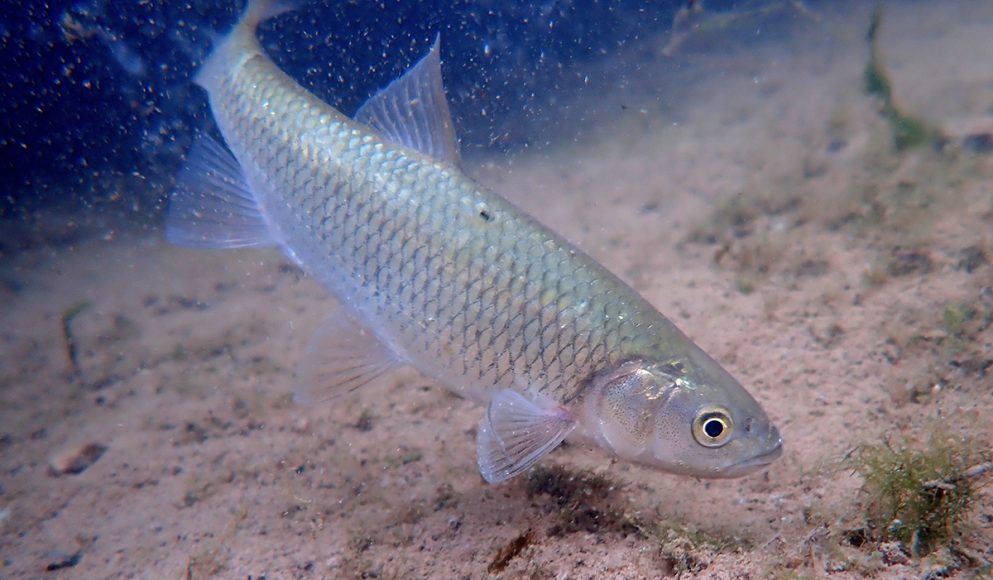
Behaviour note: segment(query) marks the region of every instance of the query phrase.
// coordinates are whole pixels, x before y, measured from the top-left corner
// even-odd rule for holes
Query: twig
[[[968,480],[977,478],[985,474],[993,469],[993,462],[985,462],[971,467],[967,469],[959,475],[954,477],[941,480],[931,480],[924,483],[923,488],[928,490],[939,489],[946,491],[956,491],[956,482],[963,480]]]
[[[69,363],[69,367],[70,375],[74,378],[81,376],[81,371],[78,362],[78,354],[76,341],[71,329],[71,321],[91,305],[87,299],[83,299],[64,311],[61,318],[61,323],[63,339]]]

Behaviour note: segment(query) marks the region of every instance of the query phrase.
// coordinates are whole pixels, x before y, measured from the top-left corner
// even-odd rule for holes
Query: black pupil
[[[715,418],[706,420],[703,426],[704,431],[710,438],[717,438],[723,433],[724,429],[723,422]]]

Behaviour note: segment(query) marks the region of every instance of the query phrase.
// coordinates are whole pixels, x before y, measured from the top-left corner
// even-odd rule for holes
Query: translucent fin
[[[516,391],[505,389],[494,394],[479,427],[477,438],[478,465],[482,476],[490,483],[498,483],[522,473],[559,445],[576,426],[576,422],[566,410],[551,402],[541,403],[532,401]]]
[[[190,153],[186,165],[178,176],[176,187],[170,197],[170,204],[166,222],[166,237],[172,244],[198,248],[232,248],[277,245],[235,158],[223,145],[205,134],[196,143]]]
[[[393,142],[415,149],[432,158],[459,166],[459,150],[449,109],[443,87],[440,62],[440,33],[427,55],[400,77],[369,99],[356,113],[355,120],[368,125]]]
[[[329,400],[356,390],[374,381],[402,365],[402,361],[370,331],[361,325],[345,308],[341,307],[321,325],[311,340],[297,371],[297,384],[293,398],[297,403],[306,405]]]
[[[261,22],[265,21],[287,12],[297,10],[299,2],[294,0],[249,0],[249,1],[238,22],[238,26],[248,28],[254,31]]]

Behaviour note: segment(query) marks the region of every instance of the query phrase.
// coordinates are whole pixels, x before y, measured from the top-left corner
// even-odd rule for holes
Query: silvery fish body
[[[216,47],[198,75],[228,149],[206,138],[194,151],[172,198],[167,233],[172,242],[195,247],[281,246],[304,271],[324,284],[345,305],[319,331],[300,367],[298,400],[326,399],[363,385],[401,365],[412,365],[447,388],[486,407],[477,440],[479,470],[488,481],[498,482],[524,471],[568,437],[601,447],[616,456],[671,472],[704,477],[733,477],[759,469],[781,455],[780,433],[742,386],[644,299],[598,263],[498,195],[477,184],[459,169],[457,149],[441,83],[438,43],[418,65],[374,97],[351,119],[315,97],[276,67],[254,37],[258,22],[280,11],[269,2],[252,1],[236,28]]]

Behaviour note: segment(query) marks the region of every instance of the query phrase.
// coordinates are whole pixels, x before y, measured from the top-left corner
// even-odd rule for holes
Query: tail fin
[[[299,3],[292,0],[249,0],[249,1],[236,26],[236,29],[242,29],[254,32],[260,23],[284,13],[295,10]]]
[[[196,83],[209,91],[211,86],[225,74],[229,72],[244,56],[262,51],[255,37],[257,27],[260,23],[296,8],[298,3],[292,0],[249,0],[236,25],[228,34],[219,36],[211,53],[193,79]]]

